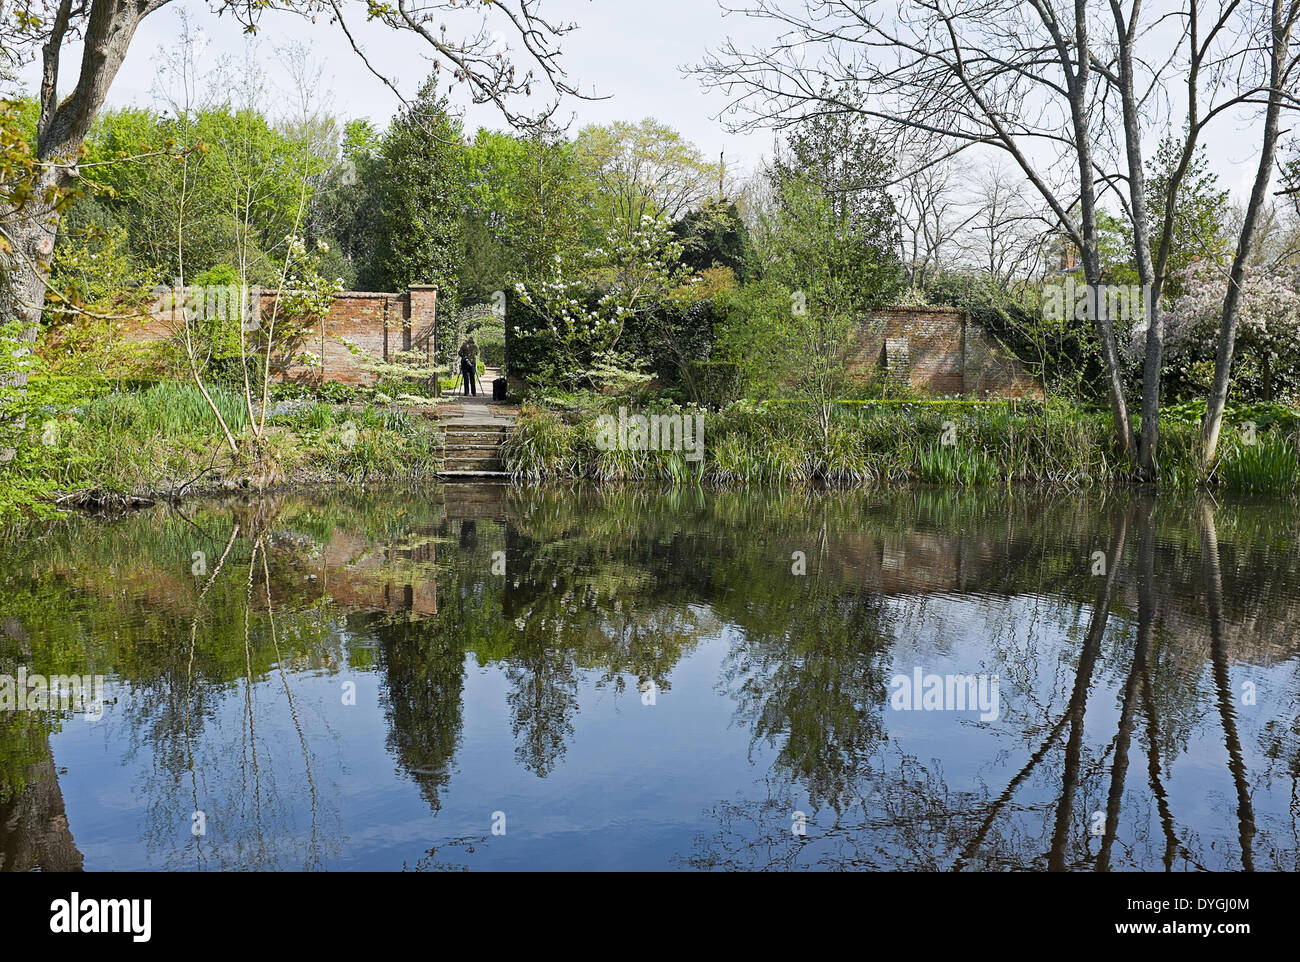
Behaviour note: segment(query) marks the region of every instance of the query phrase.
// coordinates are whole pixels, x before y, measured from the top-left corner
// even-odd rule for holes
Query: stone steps
[[[505,426],[448,423],[444,425],[444,455],[442,477],[449,480],[502,480],[506,478],[504,462],[499,450],[508,435]]]
[[[504,462],[498,457],[490,457],[478,458],[445,456],[443,463],[443,470],[448,472],[461,471],[504,472]]]
[[[457,482],[489,483],[493,482],[503,484],[508,481],[508,476],[502,471],[445,470],[438,473],[438,477],[444,481]],[[487,513],[482,517],[495,517],[495,514]]]
[[[500,448],[500,444],[488,443],[454,443],[449,441],[444,444],[444,451],[449,455],[453,453],[464,456],[496,456]]]

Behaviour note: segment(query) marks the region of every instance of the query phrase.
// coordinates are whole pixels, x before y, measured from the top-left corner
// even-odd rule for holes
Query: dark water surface
[[[1049,498],[920,490],[871,494],[722,492],[552,492],[438,488],[395,492],[345,491],[158,510],[114,521],[75,518],[0,539],[0,675],[103,675],[106,704],[98,721],[74,710],[0,710],[0,869],[551,869],[1296,870],[1300,848],[1300,529],[1294,505],[1099,496]],[[905,679],[972,675],[994,707],[944,701],[899,708]]]

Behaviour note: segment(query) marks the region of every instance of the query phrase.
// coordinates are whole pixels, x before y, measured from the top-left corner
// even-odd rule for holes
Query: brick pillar
[[[411,285],[408,295],[410,308],[408,324],[403,334],[404,350],[410,350],[412,337],[429,336],[426,345],[426,357],[431,361],[435,352],[435,326],[436,317],[437,285]]]

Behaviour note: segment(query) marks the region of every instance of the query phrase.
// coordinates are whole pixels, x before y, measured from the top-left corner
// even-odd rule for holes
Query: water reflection
[[[858,868],[924,870],[1296,869],[1300,823],[1300,706],[1295,628],[1300,619],[1300,527],[1290,506],[1117,497],[1042,500],[1002,493],[545,492],[466,488],[206,504],[107,522],[77,518],[0,542],[0,675],[30,670],[108,675],[113,703],[100,724],[57,712],[0,712],[0,866],[6,869],[140,867],[187,869],[630,867],[717,869]],[[902,712],[890,708],[889,677],[919,669],[1000,676],[1001,714],[989,722],[962,711]],[[489,830],[495,812],[511,820],[505,836]]]

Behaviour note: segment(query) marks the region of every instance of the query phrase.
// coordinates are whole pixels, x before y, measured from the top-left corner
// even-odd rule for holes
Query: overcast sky
[[[574,117],[571,132],[585,124],[654,117],[678,129],[712,159],[725,150],[730,174],[743,174],[772,152],[773,133],[730,135],[718,117],[726,102],[721,93],[704,93],[696,79],[681,72],[730,35],[745,47],[771,40],[770,26],[736,15],[725,18],[714,0],[543,0],[542,10],[552,21],[576,21],[580,27],[561,41],[570,82],[610,99],[566,101],[561,117]],[[294,38],[305,43],[322,66],[334,113],[344,119],[365,116],[384,127],[401,104],[395,95],[366,69],[339,28],[323,21],[315,24],[281,12],[268,11],[262,16],[257,55],[268,75],[268,101],[281,100],[289,82],[275,61],[275,48]],[[222,55],[241,56],[247,40],[232,17],[218,18],[205,4],[178,0],[145,19],[109,95],[109,105],[149,105],[159,52],[175,46],[182,7],[207,39],[206,59],[214,64]],[[431,70],[423,39],[356,19],[349,24],[375,66],[390,76],[409,97]],[[1209,138],[1210,163],[1238,200],[1246,197],[1254,172],[1257,138],[1227,117]],[[477,107],[467,112],[467,128],[505,126],[492,107]],[[38,74],[32,66],[24,74],[28,90],[34,93]],[[64,64],[64,95],[74,73],[72,64]],[[360,5],[344,4],[355,13]]]
[[[716,118],[726,101],[720,94],[706,95],[694,78],[684,76],[678,67],[698,61],[708,48],[729,35],[759,42],[764,36],[758,25],[738,16],[724,17],[713,0],[544,0],[542,10],[550,21],[577,21],[579,28],[561,40],[568,80],[584,91],[610,98],[596,101],[568,99],[557,117],[574,118],[571,133],[585,124],[654,117],[675,127],[712,159],[725,150],[729,168],[753,166],[772,147],[771,133],[731,136]],[[336,114],[345,119],[364,116],[384,127],[401,105],[394,93],[366,69],[338,27],[277,12],[262,15],[257,52],[272,87],[287,87],[287,78],[275,62],[275,48],[294,38],[306,43],[322,66]],[[207,39],[206,60],[215,61],[223,54],[241,56],[246,39],[232,17],[217,18],[203,3],[175,2],[144,19],[108,98],[111,106],[151,104],[157,57],[164,48],[175,45],[182,6]],[[425,40],[365,22],[360,15],[348,22],[375,67],[393,78],[405,96],[411,96],[431,69]],[[505,126],[493,107],[469,109],[466,126]],[[38,74],[34,66],[23,72],[28,90],[34,92]],[[66,87],[74,75],[71,65],[63,66]],[[453,100],[464,110],[467,101],[453,92]],[[270,90],[273,102],[280,91]]]

